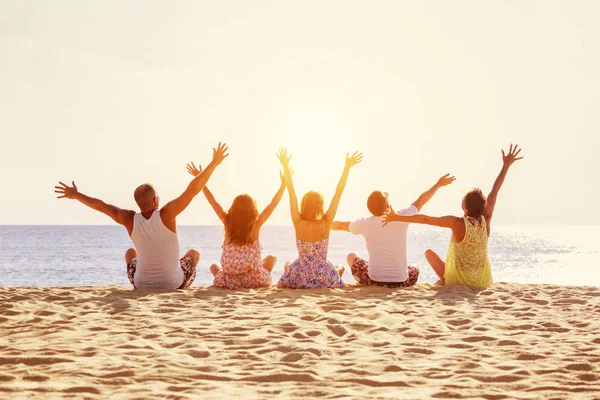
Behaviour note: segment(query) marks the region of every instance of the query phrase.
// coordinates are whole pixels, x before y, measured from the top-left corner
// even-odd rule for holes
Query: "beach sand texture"
[[[396,290],[383,288],[350,286],[334,290],[288,290],[266,289],[231,292],[209,287],[199,287],[184,291],[149,292],[114,286],[65,288],[19,287],[0,287],[0,398],[133,398],[373,398],[470,398],[501,399],[600,398],[600,288],[500,283],[479,292],[455,285],[436,289],[428,285]]]

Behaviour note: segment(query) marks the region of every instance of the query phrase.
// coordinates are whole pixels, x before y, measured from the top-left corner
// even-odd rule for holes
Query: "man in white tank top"
[[[73,181],[71,187],[61,182],[54,188],[59,198],[75,199],[88,206],[109,216],[116,222],[126,228],[135,248],[128,249],[125,254],[129,279],[136,289],[145,289],[166,290],[189,287],[195,278],[197,265],[201,254],[195,249],[191,249],[180,259],[179,239],[176,227],[176,217],[186,209],[196,195],[201,192],[214,170],[228,155],[226,145],[219,143],[217,149],[213,149],[213,159],[202,172],[192,180],[184,192],[178,197],[160,208],[158,195],[152,184],[144,184],[135,189],[134,198],[141,212],[119,208],[81,193]]]
[[[387,192],[375,191],[368,197],[367,206],[372,215],[352,222],[343,222],[335,221],[332,225],[331,230],[344,230],[364,237],[369,256],[368,260],[362,259],[355,253],[348,254],[347,261],[357,282],[364,285],[375,285],[392,287],[413,286],[417,281],[420,272],[417,267],[408,265],[407,256],[407,223],[397,223],[392,230],[382,227],[383,216],[391,210]],[[415,215],[431,199],[440,187],[448,185],[456,179],[448,174],[439,179],[435,185],[425,192],[407,208],[396,211],[402,215]]]

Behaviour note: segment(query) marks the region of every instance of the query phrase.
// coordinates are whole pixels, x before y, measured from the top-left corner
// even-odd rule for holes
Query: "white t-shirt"
[[[408,277],[407,247],[406,236],[409,224],[404,222],[392,222],[383,227],[382,224],[383,217],[370,216],[370,217],[360,219],[350,223],[349,228],[350,232],[357,235],[361,235],[365,238],[367,250],[369,255],[369,262],[368,275],[372,280],[382,282],[404,282]],[[398,214],[408,216],[413,215],[418,213],[418,209],[413,205],[408,208],[398,211]]]

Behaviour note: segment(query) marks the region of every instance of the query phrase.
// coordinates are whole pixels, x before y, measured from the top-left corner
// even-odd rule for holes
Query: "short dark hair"
[[[467,215],[471,217],[478,218],[483,214],[487,201],[486,197],[483,193],[479,188],[474,188],[465,195],[463,199],[463,203],[466,210]]]
[[[370,212],[375,216],[380,216],[384,215],[387,210],[388,205],[388,201],[386,197],[383,192],[379,191],[373,191],[369,196],[367,202],[367,207]]]

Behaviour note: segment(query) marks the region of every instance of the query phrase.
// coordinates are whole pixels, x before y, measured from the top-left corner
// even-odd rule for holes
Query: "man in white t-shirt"
[[[409,223],[396,223],[382,227],[382,217],[391,210],[387,192],[375,191],[368,197],[367,206],[372,215],[352,222],[343,222],[335,221],[330,229],[337,230],[344,230],[364,237],[369,255],[368,261],[361,258],[355,253],[350,253],[347,258],[352,274],[358,283],[365,285],[373,285],[393,287],[413,286],[417,281],[420,272],[417,267],[408,265],[407,256],[407,242],[406,237]],[[419,196],[419,198],[409,207],[396,212],[402,215],[415,215],[430,200],[440,187],[446,186],[453,182],[455,178],[447,174],[438,180],[436,184]]]

